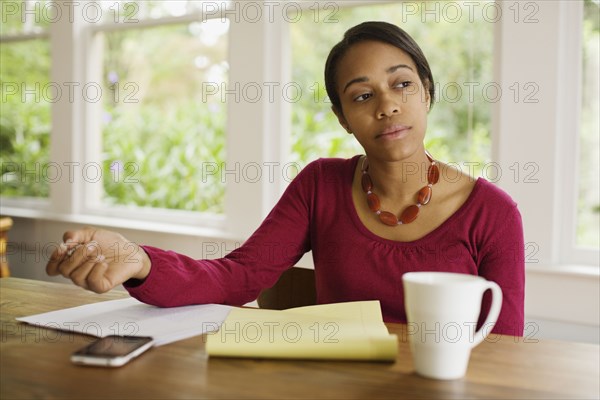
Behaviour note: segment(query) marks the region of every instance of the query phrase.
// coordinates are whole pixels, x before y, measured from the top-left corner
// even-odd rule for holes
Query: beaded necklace
[[[369,209],[378,215],[381,222],[389,226],[394,226],[411,223],[416,219],[421,206],[427,205],[430,201],[432,197],[432,186],[438,182],[439,178],[439,169],[435,160],[426,151],[426,155],[430,163],[427,173],[428,184],[419,190],[417,197],[417,204],[408,206],[401,214],[399,219],[393,213],[386,211],[382,211],[379,197],[373,191],[373,184],[368,172],[368,161],[366,155],[363,160],[361,168],[362,172],[361,185],[363,190],[366,194],[367,202]]]

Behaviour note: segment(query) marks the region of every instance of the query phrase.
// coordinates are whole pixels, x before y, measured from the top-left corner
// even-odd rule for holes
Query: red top
[[[146,303],[167,307],[193,304],[216,303],[239,305],[255,300],[262,289],[271,287],[285,269],[295,265],[305,252],[312,250],[316,275],[317,303],[328,303],[376,299],[380,301],[384,320],[388,322],[406,322],[401,276],[408,271],[441,271],[465,273],[482,276],[499,284],[503,292],[502,310],[493,332],[522,337],[524,326],[524,244],[521,217],[513,200],[505,192],[480,177],[466,202],[440,226],[420,239],[409,242],[398,242],[381,238],[368,230],[359,219],[352,200],[352,182],[359,155],[350,159],[320,159],[307,165],[288,187],[280,200],[260,226],[244,244],[221,259],[207,260],[194,260],[186,256],[148,246],[143,247],[152,261],[152,267],[147,279],[137,286],[128,281],[125,286],[132,296]],[[489,309],[489,298],[484,296],[483,309]]]

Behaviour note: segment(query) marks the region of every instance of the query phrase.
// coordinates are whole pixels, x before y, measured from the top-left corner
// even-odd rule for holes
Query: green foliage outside
[[[0,10],[2,11],[0,27],[0,35],[14,35],[22,33],[37,33],[46,30],[50,24],[48,18],[46,18],[48,6],[50,0],[27,1],[30,4],[24,5],[25,1],[15,0],[0,0]],[[25,13],[21,12],[24,10],[28,11]]]
[[[409,33],[421,47],[430,64],[436,84],[436,102],[429,116],[428,131],[425,139],[426,148],[439,160],[459,163],[464,161],[475,162],[482,166],[490,160],[490,102],[483,97],[481,87],[492,81],[493,24],[480,18],[471,23],[465,16],[454,23],[442,18],[438,21],[422,22],[421,3],[413,3],[417,8],[413,14],[404,13],[402,4],[367,6],[342,9],[333,14],[322,10],[319,15],[307,14],[300,22],[292,24],[293,80],[308,92],[293,109],[292,132],[292,154],[294,161],[305,164],[315,158],[335,156],[347,157],[363,152],[355,139],[341,128],[330,108],[330,104],[326,96],[323,74],[325,60],[330,49],[343,35],[348,28],[366,20],[378,20],[394,23]],[[479,83],[470,97],[468,82]],[[464,7],[463,16],[468,15],[468,10]],[[314,20],[321,21],[318,27]]]
[[[595,248],[600,247],[600,195],[598,171],[600,170],[600,124],[599,120],[600,100],[600,87],[598,73],[600,65],[600,6],[598,2],[587,0],[584,4],[584,15],[582,40],[583,48],[583,81],[587,83],[582,86],[582,99],[580,147],[579,162],[580,167],[579,180],[578,207],[576,234],[577,245]]]
[[[226,27],[219,27],[224,32],[215,38],[216,42],[206,44],[199,38],[206,33],[196,24],[160,27],[146,30],[133,30],[104,34],[104,65],[103,82],[104,92],[111,93],[103,99],[102,128],[105,202],[112,204],[222,213],[225,188],[218,172],[225,157],[225,130],[226,106],[218,96],[203,98],[203,82],[219,83],[226,81]],[[216,77],[215,71],[222,73]]]
[[[52,99],[45,89],[48,88],[50,67],[49,44],[47,40],[30,40],[25,42],[8,43],[0,45],[0,85],[2,89],[0,103],[0,159],[2,183],[0,187],[0,194],[4,196],[23,197],[49,197],[49,182],[40,174],[49,161],[49,145],[51,125],[51,103],[47,100]]]

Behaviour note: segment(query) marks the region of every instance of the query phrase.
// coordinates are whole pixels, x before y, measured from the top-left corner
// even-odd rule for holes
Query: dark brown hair
[[[429,92],[431,99],[431,108],[433,105],[435,97],[434,80],[427,60],[422,51],[415,41],[402,29],[390,23],[377,21],[371,21],[362,23],[349,29],[345,34],[342,40],[332,48],[327,59],[325,67],[325,84],[327,93],[333,106],[337,111],[342,112],[341,104],[337,89],[337,82],[336,78],[338,65],[340,60],[349,48],[355,44],[364,41],[377,41],[389,44],[400,49],[409,55],[415,64],[421,81]]]

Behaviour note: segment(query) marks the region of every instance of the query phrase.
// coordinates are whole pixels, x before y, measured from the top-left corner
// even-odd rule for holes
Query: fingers
[[[91,261],[86,263],[72,273],[70,278],[77,286],[99,293],[104,293],[110,290],[116,285],[107,277],[107,271],[109,270],[107,262],[97,262]]]
[[[81,261],[82,257],[81,253],[73,257],[75,251],[82,247],[82,244],[76,243],[61,243],[57,249],[52,254],[46,267],[47,273],[52,276],[62,274],[67,272],[78,264],[76,263]]]
[[[59,274],[58,268],[60,264],[64,259],[67,254],[68,250],[66,243],[61,243],[57,249],[52,253],[47,264],[46,269],[47,275],[54,276]]]
[[[94,267],[97,263],[93,262],[94,261],[90,261],[85,263],[78,268],[71,274],[70,278],[74,284],[85,289],[89,288],[87,281],[88,276]]]
[[[61,244],[51,257],[46,269],[49,275],[61,275],[72,280],[77,285],[86,288],[89,286],[87,281],[88,276],[95,265],[105,261],[105,256],[101,254],[100,249],[96,242],[91,242],[85,245],[78,244],[70,247],[65,244]]]
[[[65,269],[65,265],[72,265],[73,260],[65,264],[63,264],[65,260],[69,259],[80,245],[90,242],[98,230],[89,227],[84,229],[73,231],[68,231],[63,234],[63,242],[51,255],[46,267],[46,272],[52,276],[61,274],[61,268]]]
[[[88,276],[87,281],[88,289],[93,291],[97,293],[103,293],[107,292],[117,285],[111,281],[108,277],[107,271],[109,271],[108,265],[105,263],[101,263],[95,265],[90,272]]]
[[[63,236],[64,241],[51,255],[45,270],[50,275],[61,275],[73,281],[76,285],[99,293],[103,293],[110,290],[138,273],[143,266],[144,259],[131,252],[132,244],[120,235],[112,232],[90,228],[66,232]]]
[[[86,228],[74,231],[68,231],[63,234],[63,242],[67,244],[76,243],[86,243],[92,241],[93,237],[97,231],[95,228]]]

